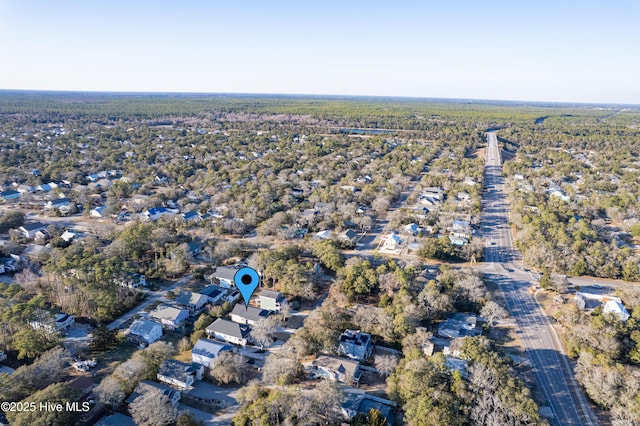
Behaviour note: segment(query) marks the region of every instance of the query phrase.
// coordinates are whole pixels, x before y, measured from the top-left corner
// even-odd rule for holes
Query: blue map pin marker
[[[254,292],[257,288],[259,284],[260,280],[259,274],[253,269],[248,267],[244,267],[237,271],[234,276],[234,283],[240,292],[244,301],[245,307],[249,307],[248,306],[250,299]]]

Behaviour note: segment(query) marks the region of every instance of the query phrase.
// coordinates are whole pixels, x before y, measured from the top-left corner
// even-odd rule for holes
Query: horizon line
[[[553,101],[531,100],[471,98],[441,97],[411,96],[401,95],[331,94],[257,92],[204,92],[182,91],[125,91],[89,90],[47,89],[12,89],[0,88],[0,94],[11,93],[74,94],[130,95],[188,95],[207,96],[270,97],[323,98],[362,99],[397,100],[432,101],[441,101],[453,103],[488,103],[495,104],[499,103],[518,104],[541,106],[576,106],[587,107],[591,106],[628,107],[639,108],[640,104],[608,102],[564,101]]]

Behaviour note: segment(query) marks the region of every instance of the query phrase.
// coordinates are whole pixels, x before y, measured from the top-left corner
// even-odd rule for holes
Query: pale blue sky
[[[395,1],[263,1],[182,1],[0,0],[0,89],[217,92],[365,95],[584,102],[640,103],[640,0],[544,0],[533,2],[487,0]]]

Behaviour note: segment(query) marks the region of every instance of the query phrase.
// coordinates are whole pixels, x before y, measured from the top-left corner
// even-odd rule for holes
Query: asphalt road
[[[166,293],[184,285],[193,277],[190,274],[176,281],[170,287],[153,292],[149,291],[146,300],[118,318],[109,324],[108,323],[108,328],[112,330],[115,329],[120,329],[132,318],[148,306],[157,301],[168,302],[169,300],[165,298]]]
[[[483,209],[480,231],[486,242],[485,261],[482,270],[494,278],[502,290],[509,313],[516,322],[521,339],[535,371],[538,384],[546,398],[554,417],[550,421],[558,426],[573,425],[597,425],[598,422],[581,390],[576,383],[570,361],[563,352],[557,335],[548,318],[542,311],[528,290],[534,280],[534,276],[515,262],[520,257],[514,247],[509,225],[507,200],[504,191],[500,153],[495,132],[487,133],[488,145],[485,162],[485,189],[483,193]]]

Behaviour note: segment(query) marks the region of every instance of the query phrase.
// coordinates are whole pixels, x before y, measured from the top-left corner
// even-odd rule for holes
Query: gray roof
[[[197,305],[201,298],[206,298],[206,296],[200,293],[195,292],[183,291],[176,297],[175,302],[181,305]]]
[[[138,383],[138,384],[133,392],[126,401],[129,405],[136,399],[140,396],[146,393],[155,389],[159,390],[171,400],[174,394],[179,392],[159,383],[154,382],[150,381],[143,381]]]
[[[22,226],[25,230],[29,231],[41,229],[46,228],[46,226],[44,223],[40,222],[29,222],[31,223],[26,223]]]
[[[321,367],[329,371],[338,372],[345,375],[348,378],[353,378],[357,369],[359,368],[360,362],[356,360],[352,360],[345,358],[329,355],[323,355],[318,356],[313,362],[314,365]]]
[[[164,305],[159,306],[153,311],[149,314],[154,318],[175,321],[181,318],[184,319],[188,318],[189,314],[188,310],[177,308],[172,306]]]
[[[214,285],[210,285],[198,291],[200,292],[200,293],[212,298],[216,298],[219,294],[224,292],[225,290],[221,287],[219,287]]]
[[[213,277],[219,279],[223,279],[231,281],[233,281],[234,276],[238,269],[234,268],[226,267],[218,267],[214,273],[213,272]]]
[[[155,327],[162,327],[159,323],[149,320],[143,319],[139,319],[134,321],[129,328],[130,333],[135,335],[144,336],[148,335]]]
[[[120,413],[115,413],[104,417],[97,422],[94,426],[135,426],[135,423],[131,417],[124,415]]]
[[[189,378],[195,375],[195,370],[191,364],[187,364],[177,360],[173,359],[169,359],[162,362],[160,366],[157,374],[164,377],[171,378],[183,383],[186,383]]]
[[[228,344],[206,339],[200,339],[192,349],[192,354],[193,354],[209,358],[217,358],[220,352],[225,351],[231,351],[232,347]]]
[[[218,318],[211,324],[206,328],[206,331],[212,333],[217,333],[229,336],[240,339],[246,338],[249,333],[249,327],[227,320],[220,318]]]
[[[270,290],[262,290],[259,295],[260,297],[269,298],[273,299],[277,301],[280,301],[284,299],[284,296],[279,292],[274,291]]]
[[[230,315],[236,315],[241,317],[249,321],[256,322],[267,317],[270,313],[270,311],[265,310],[251,306],[246,307],[242,304],[238,303],[234,307]]]

